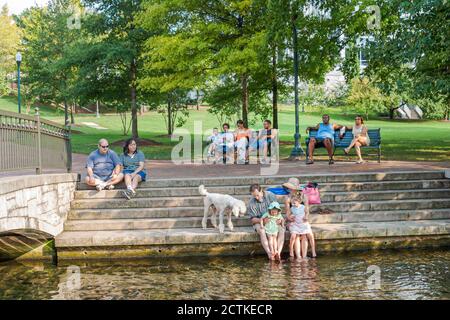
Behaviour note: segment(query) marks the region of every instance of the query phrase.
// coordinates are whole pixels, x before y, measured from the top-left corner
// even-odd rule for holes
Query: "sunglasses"
[[[99,146],[104,149],[110,148],[109,147],[109,145],[105,145],[107,146]]]

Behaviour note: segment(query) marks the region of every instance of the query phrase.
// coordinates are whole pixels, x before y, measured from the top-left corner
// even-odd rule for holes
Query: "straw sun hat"
[[[293,190],[301,190],[300,183],[299,179],[295,178],[290,178],[289,177],[288,182],[282,184],[283,187]]]

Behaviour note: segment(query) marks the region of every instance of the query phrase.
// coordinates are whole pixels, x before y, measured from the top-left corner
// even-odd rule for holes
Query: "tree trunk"
[[[248,76],[244,74],[241,78],[242,94],[242,119],[246,128],[248,128]]]
[[[277,68],[277,62],[276,51],[276,47],[274,47],[272,55],[272,101],[273,123],[273,128],[278,129],[278,89]]]
[[[389,111],[389,119],[393,120],[394,118],[394,111],[397,109],[394,109],[390,108]]]
[[[199,110],[199,90],[196,90],[196,97],[197,111]]]
[[[136,61],[134,58],[131,64],[131,105],[132,127],[132,135],[133,139],[135,139],[139,138],[138,133],[137,109],[136,94],[136,76],[137,70]]]
[[[72,103],[71,108],[70,117],[71,115],[71,124],[75,124],[74,117],[73,112],[74,114],[75,103]]]
[[[96,117],[99,118],[100,118],[99,107],[99,102],[97,99],[96,106]]]
[[[172,124],[172,111],[170,97],[168,100],[168,119],[167,123],[168,133],[169,136],[172,135],[173,131]]]
[[[67,126],[69,122],[68,117],[68,106],[67,101],[68,100],[64,99],[64,114],[65,118],[64,116],[65,120],[64,125]]]

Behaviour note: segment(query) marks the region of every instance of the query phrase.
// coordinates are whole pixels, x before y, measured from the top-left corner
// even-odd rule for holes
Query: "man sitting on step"
[[[269,205],[273,202],[276,202],[277,200],[276,196],[272,193],[268,191],[263,191],[260,185],[256,184],[250,185],[250,192],[252,196],[248,204],[247,210],[251,220],[254,230],[258,233],[262,245],[270,260],[274,260],[270,250],[266,233],[264,228],[261,228],[261,218],[268,210]],[[277,243],[278,251],[281,252],[284,244],[285,234],[285,228],[280,224],[278,229],[277,239]]]
[[[98,191],[105,189],[111,190],[114,189],[114,185],[119,183],[123,180],[123,175],[121,172],[121,163],[119,157],[114,151],[109,149],[109,145],[107,139],[100,139],[97,150],[93,151],[88,157],[86,166],[87,170],[86,184],[90,186],[95,186]]]

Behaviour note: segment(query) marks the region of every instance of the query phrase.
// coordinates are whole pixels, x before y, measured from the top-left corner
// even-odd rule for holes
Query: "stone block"
[[[7,205],[7,201],[5,196],[0,196],[0,219],[3,218],[7,217],[8,212]]]
[[[17,203],[16,205],[15,197],[11,197],[13,198],[7,198],[6,205],[6,207],[8,212],[15,209],[16,207],[17,209]]]
[[[26,201],[28,201],[32,199],[36,199],[37,198],[38,190],[39,188],[37,187],[35,188],[25,189],[23,190],[25,197]]]
[[[39,204],[37,199],[32,199],[28,202],[27,211],[27,215],[31,217],[37,217],[41,214],[42,210],[41,205]]]

